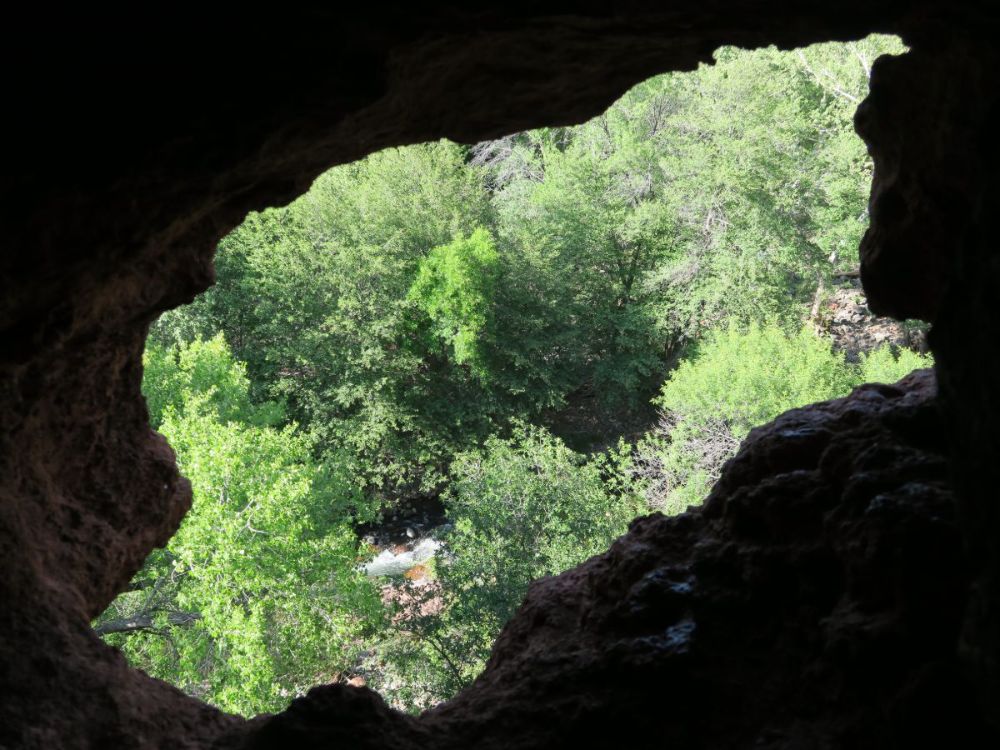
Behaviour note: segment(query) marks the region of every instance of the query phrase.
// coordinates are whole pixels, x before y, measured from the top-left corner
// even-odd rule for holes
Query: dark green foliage
[[[444,538],[449,554],[436,566],[438,584],[407,602],[397,620],[400,632],[381,647],[391,664],[380,685],[391,697],[429,706],[470,683],[484,665],[496,635],[520,603],[532,580],[564,571],[603,550],[624,531],[641,506],[634,497],[604,480],[610,464],[607,459],[588,460],[568,449],[562,442],[536,427],[518,426],[510,439],[489,438],[482,450],[459,454],[451,468],[451,483],[444,499],[452,529]],[[420,613],[430,596],[437,600],[431,616]]]

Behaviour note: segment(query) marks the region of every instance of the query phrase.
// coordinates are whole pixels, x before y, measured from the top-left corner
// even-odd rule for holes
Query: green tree
[[[514,245],[533,275],[551,283],[546,293],[563,300],[561,308],[581,333],[578,351],[590,352],[585,342],[598,342],[598,351],[581,359],[598,363],[597,379],[632,392],[649,363],[650,335],[669,351],[732,318],[739,322],[776,318],[795,323],[802,315],[802,306],[829,285],[832,274],[857,265],[856,248],[866,221],[865,197],[870,181],[870,162],[851,126],[854,105],[865,94],[871,61],[881,53],[903,51],[898,39],[872,36],[860,43],[819,45],[795,54],[769,48],[752,51],[723,48],[716,53],[716,63],[692,73],[660,76],[635,87],[597,119],[574,128],[536,131],[480,146],[478,160],[489,171],[496,194],[501,239]],[[562,274],[562,287],[555,273],[537,273],[549,263]]]
[[[357,163],[336,168],[318,178],[308,193],[287,207],[253,214],[221,243],[217,256],[218,282],[189,321],[163,320],[157,341],[222,329],[233,343],[236,355],[247,364],[253,401],[283,398],[290,415],[310,432],[320,453],[347,451],[353,457],[359,484],[387,498],[437,486],[450,455],[461,445],[487,432],[498,401],[474,375],[427,334],[431,321],[418,303],[406,296],[429,252],[478,226],[487,226],[490,209],[479,175],[465,166],[463,148],[443,142],[381,152]]]
[[[147,397],[164,403],[159,428],[177,452],[179,468],[192,484],[195,504],[165,550],[153,553],[127,592],[119,596],[94,625],[97,632],[122,649],[133,664],[227,710],[247,714],[280,709],[294,696],[354,662],[360,637],[382,616],[377,593],[357,569],[358,551],[350,520],[361,507],[339,467],[313,463],[309,441],[292,426],[277,429],[241,421],[248,399],[244,367],[232,360],[221,337],[165,352],[151,345],[145,379]]]
[[[901,379],[915,370],[933,366],[933,360],[930,355],[920,354],[908,349],[896,349],[890,346],[882,346],[870,352],[862,355],[859,365],[859,372],[858,381],[866,383],[894,383]]]
[[[664,384],[655,404],[685,420],[703,422],[712,419],[720,419],[726,422],[737,438],[742,439],[752,427],[762,424],[789,409],[845,393],[852,384],[852,375],[841,354],[834,352],[829,341],[804,328],[792,336],[778,326],[752,324],[745,329],[732,325],[709,333],[697,346],[693,357],[682,362]]]
[[[401,681],[408,700],[430,704],[451,696],[480,673],[498,632],[520,604],[531,582],[543,576],[557,574],[606,549],[623,532],[640,507],[637,498],[604,480],[615,469],[613,460],[587,460],[541,429],[521,425],[509,439],[489,438],[483,449],[459,454],[452,466],[452,480],[444,500],[452,530],[444,537],[448,556],[437,566],[438,584],[416,598],[396,621],[401,633],[382,646],[392,662],[390,680],[383,687],[395,698]],[[427,615],[428,595],[439,600]]]
[[[218,333],[210,339],[202,339],[199,333],[189,344],[162,345],[153,340],[148,343],[143,356],[143,391],[149,411],[152,427],[158,428],[169,413],[183,414],[188,403],[193,402],[203,405],[206,400],[212,412],[224,421],[240,421],[271,425],[283,419],[283,410],[280,404],[273,402],[254,404],[250,398],[250,384],[244,363],[235,361],[222,333]]]
[[[535,301],[535,315],[552,340],[547,358],[569,374],[566,391],[585,385],[593,388],[605,404],[639,403],[661,363],[657,332],[648,315],[648,296],[641,281],[671,249],[665,239],[672,218],[664,211],[644,157],[649,153],[637,149],[637,139],[627,123],[613,133],[596,121],[574,129],[530,135],[538,172],[529,172],[501,187],[496,194],[500,235],[516,265],[510,276],[511,286],[521,296]]]
[[[407,297],[417,303],[431,320],[432,332],[453,349],[453,359],[456,364],[468,364],[481,379],[488,381],[492,379],[484,361],[483,338],[492,333],[490,327],[500,267],[499,256],[488,232],[480,227],[466,237],[460,237],[450,243],[433,248],[421,262],[415,279]]]

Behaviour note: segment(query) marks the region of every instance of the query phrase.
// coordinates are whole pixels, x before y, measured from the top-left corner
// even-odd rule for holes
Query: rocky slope
[[[876,316],[869,308],[864,292],[859,283],[850,283],[831,291],[820,307],[814,323],[818,332],[830,337],[836,350],[844,352],[847,362],[858,362],[861,354],[870,352],[882,346],[888,346],[898,349],[906,348],[923,353],[928,351],[925,330],[890,318]]]

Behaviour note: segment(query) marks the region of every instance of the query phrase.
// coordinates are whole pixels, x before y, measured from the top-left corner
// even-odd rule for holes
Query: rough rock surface
[[[293,736],[303,747],[343,742],[358,746],[522,747],[634,739],[655,730],[659,744],[778,747],[858,747],[879,740],[961,746],[1000,705],[1000,566],[998,353],[1000,260],[988,230],[998,212],[996,11],[989,2],[728,0],[682,3],[514,2],[488,10],[409,3],[234,15],[221,9],[127,16],[110,9],[29,11],[0,50],[5,78],[4,171],[0,181],[0,597],[0,747],[207,747],[217,742],[274,746]],[[873,91],[857,120],[876,160],[871,229],[863,247],[862,274],[873,310],[932,321],[940,384],[940,430],[924,383],[855,397],[856,406],[819,407],[783,419],[816,419],[830,436],[772,427],[735,461],[704,512],[642,521],[611,552],[568,574],[539,584],[505,634],[483,680],[449,705],[419,721],[391,713],[367,689],[322,688],[275,719],[228,717],[128,668],[89,628],[89,622],[125,584],[151,549],[171,536],[191,499],[165,442],[151,431],[139,390],[141,349],[149,320],[210,284],[213,245],[250,210],[290,200],[324,169],[385,146],[443,136],[471,142],[532,126],[578,121],[601,110],[630,85],[655,72],[692,68],[720,44],[800,44],[873,32],[900,31],[915,50],[874,66]],[[958,496],[968,574],[959,563],[942,451]],[[961,626],[963,664],[981,701],[973,704],[948,643]],[[885,475],[884,504],[866,489]]]
[[[485,674],[468,691],[416,721],[387,716],[377,696],[337,686],[318,688],[281,716],[263,722],[245,741],[252,748],[316,747],[350,739],[354,747],[503,748],[660,747],[981,747],[987,738],[955,653],[967,581],[932,371],[919,371],[896,386],[863,386],[846,398],[794,411],[751,433],[703,508],[672,518],[656,515],[640,519],[608,552],[563,575],[534,583],[521,610],[500,636]],[[356,703],[350,730],[329,719],[330,706]]]
[[[873,67],[870,94],[858,109],[855,127],[868,144],[876,165],[870,204],[871,224],[861,244],[861,275],[872,311],[898,318],[919,318],[934,323],[928,340],[935,357],[959,507],[974,580],[961,645],[966,668],[976,675],[982,708],[1000,724],[1000,463],[1000,349],[996,346],[1000,323],[1000,249],[995,234],[1000,198],[996,176],[1000,169],[1000,141],[995,134],[1000,112],[1000,56],[996,44],[1000,11],[995,5],[978,22],[956,27],[928,25],[909,38],[914,48],[905,56],[881,58]]]
[[[818,331],[832,338],[834,350],[843,352],[847,361],[858,362],[861,354],[870,352],[882,346],[889,346],[895,349],[906,348],[921,352],[927,352],[926,334],[921,330],[912,329],[907,324],[888,318],[876,316],[869,308],[863,290],[858,286],[853,284],[834,289],[823,304],[816,321]]]

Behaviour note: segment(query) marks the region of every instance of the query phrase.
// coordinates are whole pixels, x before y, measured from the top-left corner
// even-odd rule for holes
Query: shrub
[[[894,383],[917,369],[933,366],[933,360],[931,356],[926,354],[920,354],[909,349],[897,349],[887,345],[878,348],[871,352],[862,355],[859,367],[860,371],[860,382],[867,382]]]
[[[732,326],[709,333],[690,358],[682,362],[664,384],[655,404],[665,410],[660,425],[636,448],[635,469],[650,507],[667,512],[679,512],[701,501],[717,479],[724,463],[731,457],[752,427],[767,422],[788,409],[846,394],[858,376],[828,342],[805,329],[791,335],[776,325],[752,325],[745,329]]]

